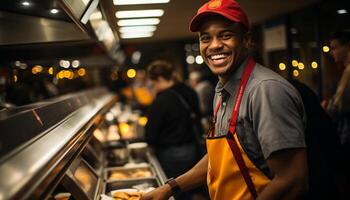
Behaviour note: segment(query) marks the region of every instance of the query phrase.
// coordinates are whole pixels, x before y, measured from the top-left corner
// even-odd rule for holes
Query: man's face
[[[203,24],[200,30],[199,36],[200,50],[201,55],[206,63],[209,67],[212,72],[222,78],[228,77],[240,63],[246,49],[244,48],[243,35],[241,28],[238,23],[233,23],[227,20],[218,18],[219,19],[211,19],[204,23]]]
[[[350,47],[348,45],[344,45],[340,44],[338,40],[332,40],[330,44],[331,50],[331,54],[336,63],[342,63],[346,61],[347,55],[350,50]]]

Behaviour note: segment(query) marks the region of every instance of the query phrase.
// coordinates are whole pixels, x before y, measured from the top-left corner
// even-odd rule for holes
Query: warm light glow
[[[100,142],[104,142],[105,140],[105,134],[101,131],[102,130],[98,128],[94,130],[93,134]]]
[[[145,126],[147,124],[148,120],[148,118],[146,117],[140,117],[138,121],[138,122],[141,126]]]
[[[64,77],[64,70],[61,70],[58,74],[58,79],[63,79]]]
[[[114,5],[129,5],[146,4],[156,4],[167,3],[171,0],[113,0]]]
[[[155,31],[157,27],[155,26],[127,26],[125,27],[121,27],[119,30],[120,33],[137,32],[151,32]]]
[[[134,69],[129,69],[127,72],[127,76],[130,78],[134,78],[136,75],[136,70]]]
[[[56,14],[60,11],[57,9],[52,9],[51,8],[50,13],[55,14]]]
[[[186,62],[189,64],[194,64],[195,60],[194,56],[190,55],[188,57],[187,55]]]
[[[125,123],[120,123],[119,126],[120,133],[123,138],[125,138],[125,137],[129,138],[131,132],[131,128],[129,124]]]
[[[48,69],[48,72],[51,76],[53,73],[53,67],[51,67]]]
[[[280,63],[279,65],[279,69],[282,71],[286,69],[286,65],[284,63]]]
[[[297,70],[293,70],[293,75],[294,77],[298,77],[299,75],[299,71]]]
[[[84,76],[86,74],[86,70],[84,68],[80,68],[78,71],[78,75],[80,76]]]
[[[293,67],[297,67],[298,65],[298,61],[296,60],[292,60],[292,65]]]
[[[153,32],[130,32],[126,33],[122,33],[121,35],[121,38],[126,39],[140,38],[144,38],[151,37],[153,36]]]
[[[32,69],[32,73],[35,74],[42,72],[43,68],[42,66],[38,65],[34,66]]]
[[[322,51],[323,49],[323,52],[327,53],[328,51],[329,53],[330,49],[328,46],[323,46]]]
[[[314,61],[311,63],[311,67],[314,69],[318,68],[318,63]]]
[[[300,62],[299,64],[298,62],[298,69],[303,70],[304,68],[304,64]]]
[[[64,70],[64,77],[68,79],[71,75],[71,72],[68,70]]]
[[[130,26],[147,25],[155,25],[159,24],[160,20],[157,18],[145,18],[143,19],[128,19],[120,20],[117,22],[118,26]]]
[[[15,83],[19,80],[18,79],[17,75],[15,75],[14,74],[13,79]]]
[[[72,71],[70,71],[70,76],[69,74],[68,79],[72,80],[74,77],[74,72]]]
[[[121,11],[117,11],[115,15],[116,15],[116,17],[120,19],[127,18],[135,18],[152,17],[159,17],[163,15],[164,13],[165,12],[161,9],[152,9],[148,10],[135,10]]]
[[[197,57],[196,55],[195,62],[198,64],[202,64],[204,62],[202,56],[198,55]]]

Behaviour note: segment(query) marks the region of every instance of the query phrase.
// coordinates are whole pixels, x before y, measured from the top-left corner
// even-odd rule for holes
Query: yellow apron
[[[227,136],[215,137],[215,129],[216,115],[219,109],[221,103],[220,99],[214,113],[213,122],[214,127],[208,132],[208,136],[206,141],[208,154],[208,162],[207,183],[211,200],[248,200],[255,199],[258,194],[267,186],[270,181],[270,179],[258,169],[248,157],[238,140],[235,130],[236,123],[238,116],[239,107],[245,87],[249,78],[250,74],[253,69],[255,64],[254,60],[250,58],[248,61],[246,68],[242,76],[241,82],[230,121],[230,130]],[[247,170],[242,170],[242,164],[245,169]],[[237,161],[241,159],[241,162]]]

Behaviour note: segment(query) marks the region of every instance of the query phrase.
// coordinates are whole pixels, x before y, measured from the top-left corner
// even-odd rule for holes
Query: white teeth
[[[226,57],[226,55],[222,54],[218,54],[216,55],[212,55],[211,58],[212,60],[221,59]]]

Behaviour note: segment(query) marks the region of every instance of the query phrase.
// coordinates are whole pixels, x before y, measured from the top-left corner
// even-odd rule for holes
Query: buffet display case
[[[116,108],[120,106],[117,97],[105,89],[100,88],[72,95],[68,95],[45,102],[12,110],[5,110],[0,112],[0,127],[2,131],[1,142],[8,141],[7,145],[0,145],[0,200],[16,199],[73,200],[126,199],[139,199],[142,192],[147,192],[165,183],[166,177],[154,155],[145,143],[139,142],[143,139],[135,137],[127,139],[121,137],[119,124],[111,119],[111,112],[114,117],[124,114],[116,112]],[[117,130],[109,130],[111,126],[118,126]],[[136,147],[141,147],[143,153],[138,153]],[[136,126],[136,131],[141,128]]]

